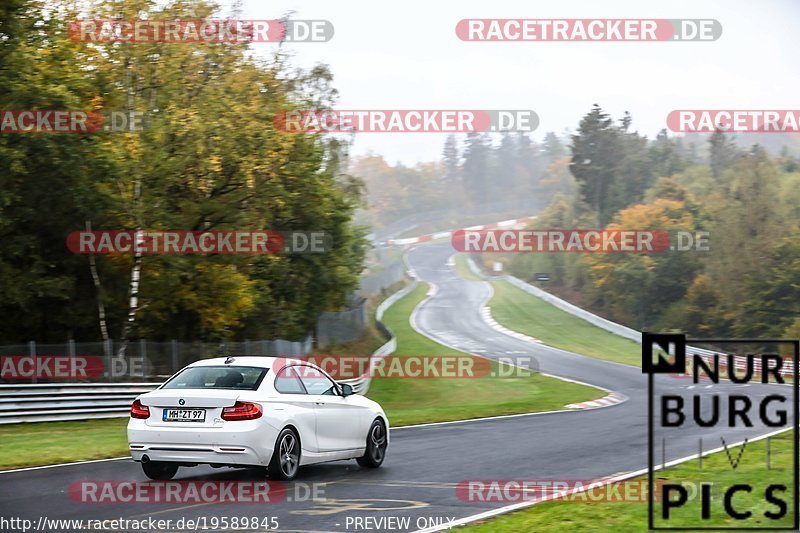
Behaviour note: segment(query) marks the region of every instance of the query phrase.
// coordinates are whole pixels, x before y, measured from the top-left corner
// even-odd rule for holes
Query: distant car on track
[[[354,394],[351,385],[337,383],[316,365],[295,359],[243,356],[202,360],[191,364],[178,372],[156,390],[141,395],[133,402],[127,431],[131,457],[141,464],[146,477],[159,480],[172,479],[179,467],[203,465],[240,467],[257,466],[266,467],[271,478],[289,480],[296,476],[299,466],[335,460],[356,459],[361,466],[376,468],[382,464],[389,441],[389,422],[380,405],[364,396]]]

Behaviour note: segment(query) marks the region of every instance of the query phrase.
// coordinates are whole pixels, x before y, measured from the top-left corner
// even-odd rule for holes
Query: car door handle
[[[325,402],[322,402],[318,401],[314,403],[317,405],[325,405]]]

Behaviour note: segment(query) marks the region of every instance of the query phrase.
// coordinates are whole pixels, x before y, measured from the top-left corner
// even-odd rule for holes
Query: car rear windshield
[[[268,368],[254,367],[201,366],[186,368],[171,379],[161,388],[166,389],[221,389],[244,390],[256,390],[268,372]]]

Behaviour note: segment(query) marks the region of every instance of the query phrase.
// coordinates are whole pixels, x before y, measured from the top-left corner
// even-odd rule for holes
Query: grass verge
[[[469,281],[485,281],[475,274],[468,265],[468,255],[464,253],[455,254],[455,270],[458,276]]]
[[[6,469],[123,456],[128,454],[128,447],[126,431],[127,418],[68,422],[47,422],[0,425],[0,469]]]
[[[506,281],[493,281],[494,295],[489,303],[493,317],[499,323],[510,329],[535,337],[545,344],[587,356],[639,366],[641,362],[641,345],[635,342],[599,328],[552,305],[514,286]]]
[[[661,519],[662,502],[656,501],[654,512],[656,527],[713,528],[744,527],[759,530],[779,526],[791,528],[793,492],[792,484],[793,456],[792,433],[787,432],[771,439],[770,470],[766,465],[767,440],[748,443],[737,467],[732,469],[731,461],[724,451],[705,457],[700,471],[696,459],[655,474],[656,482],[682,484],[687,490],[687,502],[683,506],[671,510],[668,522]],[[471,525],[460,530],[468,533],[534,531],[605,531],[648,532],[648,510],[646,490],[638,494],[638,501],[592,501],[592,496],[608,494],[604,491],[594,490],[582,497],[575,496],[565,501],[543,502],[532,507]],[[752,485],[752,493],[737,492],[732,500],[734,508],[741,512],[750,511],[753,515],[745,520],[735,520],[726,514],[723,507],[725,491],[737,482]],[[765,500],[765,491],[770,484],[783,484],[787,491],[772,493],[787,504],[787,516],[778,520],[767,519],[763,513],[780,511],[778,506]],[[711,514],[709,520],[700,520],[701,502],[699,494],[701,483],[711,483]],[[642,487],[647,478],[643,476],[630,481],[636,487]],[[742,446],[728,449],[734,463]]]
[[[591,357],[638,366],[641,366],[641,345],[595,326],[556,307],[518,288],[506,281],[491,281],[495,293],[489,303],[493,319],[508,328],[541,340],[544,344]],[[464,254],[457,254],[456,259],[456,273],[465,279],[472,280],[478,279],[469,268]]]

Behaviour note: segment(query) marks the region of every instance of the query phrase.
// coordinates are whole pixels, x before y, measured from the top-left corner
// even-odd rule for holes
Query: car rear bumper
[[[230,422],[223,427],[214,427],[202,428],[147,426],[144,420],[131,419],[128,428],[128,439],[131,456],[134,461],[141,461],[145,454],[150,461],[161,461],[206,464],[247,465],[256,465],[265,466],[269,463],[277,436],[277,430],[266,424],[249,421]]]

